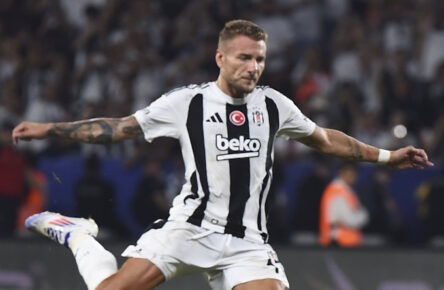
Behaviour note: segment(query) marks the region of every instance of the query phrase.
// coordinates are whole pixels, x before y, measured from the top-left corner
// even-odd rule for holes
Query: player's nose
[[[259,68],[259,65],[257,61],[253,59],[248,63],[248,72],[253,73],[254,73],[258,72]]]

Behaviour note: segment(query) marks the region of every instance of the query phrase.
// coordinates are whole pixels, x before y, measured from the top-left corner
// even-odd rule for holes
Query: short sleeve
[[[314,131],[316,127],[316,124],[302,113],[300,110],[292,101],[282,94],[272,89],[268,89],[270,90],[266,93],[270,96],[272,96],[278,107],[279,112],[280,126],[278,133],[278,136],[295,139],[311,135]]]
[[[166,96],[164,95],[145,108],[137,111],[133,114],[142,129],[144,133],[144,138],[149,142],[158,137],[170,137],[177,138],[179,137],[178,118],[180,118],[174,109],[174,107],[171,103],[174,98],[171,96]]]
[[[282,125],[281,130],[277,133],[281,136],[284,136],[293,139],[301,138],[302,137],[309,136],[315,131],[316,124],[302,113],[295,105],[291,103],[290,107],[288,109],[288,114]]]

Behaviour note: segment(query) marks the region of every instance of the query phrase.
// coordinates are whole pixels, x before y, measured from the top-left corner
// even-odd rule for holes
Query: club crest
[[[257,124],[255,125],[261,126],[264,122],[264,118],[263,113],[259,108],[255,108],[252,113],[252,117],[253,123]]]

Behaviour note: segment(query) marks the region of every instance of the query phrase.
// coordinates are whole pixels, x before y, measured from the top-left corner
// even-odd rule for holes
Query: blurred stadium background
[[[93,215],[102,229],[100,239],[118,255],[127,243],[133,242],[152,219],[166,215],[166,209],[182,185],[183,165],[177,141],[164,138],[147,145],[142,139],[107,146],[78,144],[56,141],[37,141],[12,147],[10,137],[11,128],[22,120],[45,122],[66,121],[103,116],[118,117],[129,115],[175,87],[215,80],[218,72],[214,59],[218,32],[225,21],[236,18],[250,19],[262,26],[269,34],[267,64],[261,83],[277,89],[293,100],[305,114],[322,126],[336,128],[378,147],[392,149],[409,144],[425,148],[436,167],[421,171],[396,171],[368,164],[360,164],[356,190],[370,215],[362,249],[321,249],[317,244],[320,191],[335,174],[340,161],[318,155],[296,142],[278,141],[275,159],[275,178],[270,218],[271,242],[277,249],[294,289],[319,289],[444,290],[444,278],[439,270],[444,268],[444,170],[444,1],[436,0],[225,0],[131,0],[1,0],[0,5],[0,214],[0,289],[85,289],[69,252],[26,231],[22,225],[25,217],[35,211],[47,209],[69,215]],[[164,286],[159,289],[207,289],[203,278],[195,276]]]

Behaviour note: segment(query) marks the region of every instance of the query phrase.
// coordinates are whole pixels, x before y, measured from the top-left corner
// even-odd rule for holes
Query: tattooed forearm
[[[301,138],[299,139],[302,143],[315,149],[325,154],[337,157],[358,161],[376,162],[379,153],[379,149],[368,144],[362,142],[340,131],[333,129],[323,128],[317,127],[311,136]]]
[[[49,137],[56,137],[67,140],[80,141],[80,142],[106,144],[124,139],[118,129],[119,119],[106,119],[94,119],[74,122],[66,123],[56,123],[48,132]]]
[[[361,151],[360,144],[355,140],[351,138],[348,138],[347,141],[350,149],[351,155],[350,157],[351,159],[359,161],[363,159],[363,156]]]

